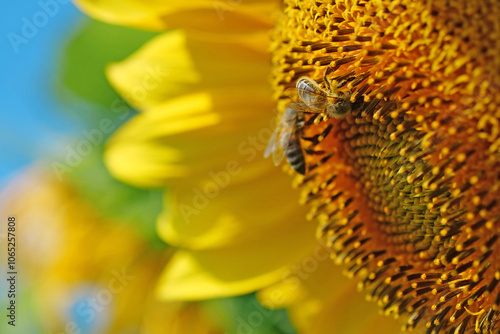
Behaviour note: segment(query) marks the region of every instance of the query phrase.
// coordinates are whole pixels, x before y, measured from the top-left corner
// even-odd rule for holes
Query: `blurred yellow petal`
[[[298,206],[294,195],[298,192],[292,191],[288,194],[284,194],[279,190],[288,183],[287,177],[278,171],[270,171],[252,176],[251,166],[243,165],[237,172],[231,174],[225,170],[209,172],[210,178],[204,185],[192,188],[176,188],[168,193],[166,203],[166,208],[160,217],[158,223],[159,235],[169,244],[184,248],[193,249],[225,248],[250,243],[260,243],[268,241],[261,241],[263,235],[278,248],[297,242],[306,245],[313,245],[314,226],[305,220],[290,226],[290,221],[307,213]],[[263,194],[274,200],[264,200]],[[272,209],[280,206],[280,210]]]
[[[321,303],[316,301],[317,315],[312,322],[304,322],[311,327],[307,327],[300,333],[309,334],[321,334],[325,333],[338,334],[348,334],[352,333],[367,334],[401,333],[402,324],[391,317],[380,315],[378,306],[366,301],[364,295],[359,293],[354,286],[354,282],[350,282],[352,288],[341,290],[342,294],[338,297],[329,299]],[[297,306],[291,309],[291,318],[303,317],[303,307],[308,305]]]
[[[170,189],[166,196],[166,208],[159,220],[158,229],[161,237],[169,243],[192,252],[179,250],[166,269],[159,286],[160,296],[165,299],[199,299],[234,295],[253,291],[280,279],[288,267],[309,253],[314,244],[314,227],[303,219],[305,211],[297,207],[297,194],[278,191],[289,184],[289,179],[261,157],[276,123],[264,116],[273,108],[269,89],[261,82],[266,82],[269,70],[267,47],[268,43],[266,34],[219,37],[170,32],[155,39],[127,60],[109,67],[107,76],[129,101],[144,111],[126,124],[111,139],[105,158],[108,166],[115,176],[128,182],[143,186],[160,186],[169,185]],[[156,67],[169,71],[164,81],[139,100],[131,96],[137,87],[142,87],[151,74],[143,69]],[[178,52],[182,57],[163,55]],[[218,194],[209,193],[210,185]],[[290,220],[297,220],[297,224],[290,225]],[[264,194],[274,200],[264,200]],[[207,200],[207,206],[199,202]]]
[[[175,201],[167,203],[167,211],[159,218],[159,232],[163,239],[184,248],[201,249],[216,248],[212,250],[185,252],[180,250],[171,262],[172,266],[167,267],[164,278],[161,282],[161,296],[166,299],[200,299],[226,296],[250,292],[279,279],[287,267],[309,253],[315,242],[311,237],[314,233],[314,226],[305,221],[292,225],[288,223],[296,217],[306,214],[296,207],[292,196],[267,191],[276,201],[262,201],[262,192],[266,186],[276,185],[275,192],[279,189],[279,183],[286,182],[286,178],[272,172],[261,177],[262,182],[256,182],[251,178],[246,183],[236,181],[239,176],[234,176],[236,185],[220,189],[220,194],[207,200],[206,206],[200,207],[195,193],[191,194],[191,189],[176,189],[171,192],[187,194],[186,200],[181,203]],[[201,211],[191,216],[184,211],[183,205],[192,205]],[[276,205],[280,205],[283,210],[268,215]],[[178,266],[175,259],[178,254],[182,260]],[[295,245],[292,249],[287,245]]]
[[[151,107],[163,101],[169,97],[177,95],[182,92],[188,87],[200,81],[200,76],[194,65],[186,45],[186,35],[180,31],[171,31],[163,34],[147,43],[138,51],[122,62],[109,65],[106,72],[110,82],[121,95],[131,104],[140,109]]]
[[[111,83],[115,88],[131,104],[141,110],[153,107],[181,94],[193,93],[202,90],[229,87],[263,87],[262,83],[266,82],[269,71],[269,56],[267,48],[268,38],[266,34],[257,34],[233,35],[226,37],[191,34],[179,30],[167,32],[151,40],[138,51],[122,62],[111,64],[107,69],[107,75]]]
[[[176,162],[182,159],[183,154],[181,150],[163,145],[161,137],[184,131],[190,132],[198,128],[202,128],[217,124],[220,116],[211,111],[212,102],[209,95],[201,93],[185,96],[168,102],[159,107],[166,112],[151,112],[146,115],[139,115],[123,126],[108,144],[110,148],[105,155],[105,160],[108,166],[117,178],[143,186],[150,186],[161,185],[166,175],[173,177],[181,177],[187,174],[184,168],[175,166]],[[164,133],[157,134],[160,130]]]
[[[272,22],[269,17],[269,13],[276,7],[276,2],[263,0],[241,1],[209,0],[182,1],[176,0],[165,1],[159,0],[148,0],[144,1],[134,0],[74,0],[78,7],[92,17],[109,23],[151,30],[163,30],[171,28],[177,28],[192,29],[222,33],[231,32],[270,28]]]
[[[355,282],[342,275],[338,267],[334,266],[330,259],[328,249],[323,245],[317,244],[313,252],[299,261],[291,267],[281,281],[258,292],[258,297],[261,304],[269,308],[288,308],[291,320],[301,334],[348,334],[352,333],[369,334],[377,334],[396,333],[400,331],[401,324],[390,317],[381,316],[376,305],[365,300],[365,294],[357,291]]]
[[[262,150],[269,137],[273,124],[266,122],[266,118],[258,116],[272,109],[269,87],[263,86],[269,69],[268,58],[265,34],[211,39],[187,37],[185,33],[171,32],[158,37],[126,61],[109,67],[108,75],[115,86],[138,107],[148,109],[145,113],[132,120],[112,138],[106,157],[107,164],[117,178],[142,186],[163,186],[168,179],[183,177],[184,182],[195,175],[205,176],[208,171],[224,168],[232,156],[245,157],[256,154],[247,141],[257,135],[261,137],[256,145]],[[143,68],[160,68],[169,73],[162,82],[138,98],[136,93],[153,76]],[[247,129],[237,132],[238,124],[247,124]],[[178,52],[184,57],[179,58],[164,55]],[[192,94],[172,99],[179,92]],[[210,97],[203,93],[191,93],[210,89]],[[177,126],[177,134],[171,131]],[[201,101],[194,105],[191,100]],[[268,135],[264,139],[261,134]]]
[[[300,283],[300,279],[294,275],[290,275],[291,271],[289,270],[284,272],[281,280],[258,291],[257,296],[260,303],[265,307],[272,309],[276,309],[287,308],[291,306],[301,297],[306,293]]]
[[[147,304],[144,311],[145,317],[141,333],[146,334],[166,333],[169,334],[185,334],[189,333],[202,334],[222,334],[223,330],[215,325],[213,321],[209,318],[199,303],[185,303],[181,302],[161,303],[156,301]]]
[[[282,271],[276,268],[285,268],[309,252],[314,242],[314,227],[304,222],[289,227],[290,220],[305,216],[305,212],[296,206],[297,196],[292,193],[282,194],[278,190],[290,183],[288,178],[262,158],[263,152],[275,124],[260,116],[272,109],[269,90],[259,83],[266,78],[265,64],[252,69],[251,64],[266,54],[261,44],[249,39],[248,43],[228,41],[205,48],[204,56],[208,56],[211,49],[216,56],[200,58],[195,62],[203,73],[205,84],[202,88],[209,89],[209,95],[203,93],[181,96],[148,108],[118,131],[111,140],[106,155],[106,163],[114,175],[128,182],[144,186],[161,186],[167,184],[171,189],[166,197],[166,209],[159,221],[158,229],[164,240],[179,247],[196,250],[218,248],[221,254],[213,250],[187,254],[178,261],[174,260],[166,270],[160,285],[161,296],[166,299],[195,299],[225,296],[249,292],[277,280]],[[210,195],[210,203],[202,208],[194,202],[200,191],[204,192],[210,184],[221,188],[217,196]],[[255,256],[256,243],[262,251],[284,251],[282,256]],[[275,198],[275,202],[262,200],[264,193]],[[241,263],[241,269],[227,270],[235,266],[235,262]],[[129,63],[122,68],[123,73],[132,68]],[[227,261],[221,247],[232,256]],[[227,57],[227,61],[219,62],[216,57]],[[290,244],[299,245],[291,250],[285,247]],[[229,62],[230,58],[241,59],[240,66],[237,61]],[[116,85],[127,81],[116,79]],[[149,55],[135,59],[150,59]],[[284,210],[274,210],[277,204]],[[263,258],[268,258],[269,264],[263,263]],[[222,181],[229,174],[230,181]],[[195,258],[189,261],[185,260],[187,256]],[[268,237],[261,241],[263,233]],[[200,119],[214,122],[199,122]],[[198,268],[201,262],[204,271]]]
[[[248,293],[275,281],[282,275],[284,268],[273,268],[272,272],[261,271],[259,267],[250,269],[256,271],[254,276],[248,275],[250,270],[248,267],[242,268],[241,254],[235,254],[231,260],[225,260],[230,254],[227,252],[214,252],[206,253],[177,251],[168,266],[166,267],[164,275],[160,278],[158,289],[158,298],[165,300],[196,300],[216,298],[241,294]],[[237,271],[244,269],[243,274]]]
[[[227,91],[210,94],[202,93],[183,96],[169,101],[135,117],[115,133],[108,144],[108,149],[105,154],[105,162],[116,178],[141,186],[162,186],[168,183],[172,185],[177,183],[184,187],[196,185],[200,178],[209,178],[208,172],[226,170],[228,162],[235,160],[241,162],[256,161],[257,156],[260,158],[271,131],[270,124],[266,119],[257,117],[259,112],[271,109],[271,102],[263,95],[257,96]],[[238,132],[237,128],[238,124],[246,124],[246,128]]]
[[[401,327],[403,325],[391,317],[385,316],[380,314],[377,305],[366,301],[364,295],[359,293],[351,281],[351,289],[342,290],[342,295],[336,298],[330,299],[323,303],[317,303],[318,314],[312,322],[306,322],[311,327],[307,327],[300,333],[307,334],[322,334],[326,333],[337,334],[349,334],[353,333],[360,334],[377,334],[398,333],[402,332]],[[303,307],[307,307],[307,305],[298,305],[290,310],[290,315],[292,319],[303,315]]]
[[[164,273],[159,282],[158,293],[159,298],[166,300],[194,300],[214,298],[249,293],[279,280],[288,269],[290,265],[302,257],[311,248],[306,244],[297,243],[297,247],[287,248],[278,248],[269,241],[263,240],[259,244],[253,243],[230,248],[207,251],[177,251],[167,266]],[[299,241],[297,236],[295,241]],[[272,252],[273,256],[268,255]]]
[[[311,251],[298,261],[293,264],[281,281],[258,292],[258,296],[261,303],[267,307],[276,308],[280,308],[300,305],[306,300],[313,305],[312,301],[325,300],[342,294],[345,289],[349,289],[353,286],[353,282],[343,276],[338,268],[331,263],[330,254],[326,247],[317,242],[311,247]],[[300,315],[305,319],[311,315],[305,312]],[[313,315],[319,311],[314,309]],[[309,320],[304,323],[312,323]],[[324,277],[328,277],[327,281]]]

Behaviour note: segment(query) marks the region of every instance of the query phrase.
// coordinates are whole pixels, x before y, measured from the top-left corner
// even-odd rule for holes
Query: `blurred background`
[[[260,307],[253,294],[198,303],[168,304],[157,301],[154,295],[156,280],[171,255],[169,247],[156,236],[155,220],[161,209],[162,191],[137,189],[114,180],[102,164],[102,152],[107,138],[124,122],[136,113],[109,85],[104,74],[105,64],[122,60],[156,34],[105,24],[91,19],[83,14],[69,1],[41,0],[4,3],[2,22],[2,76],[1,85],[2,109],[0,124],[0,213],[0,278],[0,333],[78,333],[82,334],[107,333],[294,333],[284,310],[270,311]],[[15,217],[15,268],[8,268],[8,217]],[[11,280],[8,272],[15,270],[15,326],[9,325]],[[262,325],[249,329],[245,319],[261,313]]]

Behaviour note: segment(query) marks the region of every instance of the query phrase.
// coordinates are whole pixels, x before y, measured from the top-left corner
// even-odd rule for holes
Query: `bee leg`
[[[338,85],[335,89],[331,91],[331,93],[335,98],[342,99],[350,99],[351,95],[350,91],[343,92],[338,89],[344,85],[345,85],[346,81],[345,80]]]
[[[348,77],[348,78],[343,80],[338,84],[336,88],[340,88],[344,86],[349,82],[354,81],[352,80],[356,79],[356,76],[350,76],[352,77]]]
[[[340,82],[336,87],[338,89],[344,86],[348,83],[348,80],[344,80]]]
[[[315,117],[314,122],[314,124],[317,125],[323,120],[325,120],[325,115],[321,114],[319,114]]]
[[[323,79],[328,90],[331,90],[332,84],[332,82],[328,79],[328,75],[332,73],[330,72],[333,72],[333,68],[329,65],[328,66],[324,72]]]

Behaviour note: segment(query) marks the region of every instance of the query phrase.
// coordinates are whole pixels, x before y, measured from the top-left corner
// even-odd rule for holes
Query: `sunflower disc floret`
[[[341,89],[356,108],[345,118],[325,118],[318,121],[317,114],[306,114],[301,137],[307,168],[305,176],[296,176],[295,184],[302,189],[302,202],[311,208],[307,218],[319,220],[318,237],[328,244],[335,262],[345,264],[347,275],[359,277],[359,287],[368,291],[368,298],[377,302],[386,314],[405,317],[405,329],[424,328],[430,333],[491,333],[499,331],[500,281],[499,243],[500,227],[500,136],[500,19],[500,3],[493,0],[467,1],[299,1],[286,1],[273,36],[273,82],[278,109],[282,111],[291,100],[286,92],[293,88],[300,77],[307,76],[325,87],[325,70],[331,82],[346,82]]]

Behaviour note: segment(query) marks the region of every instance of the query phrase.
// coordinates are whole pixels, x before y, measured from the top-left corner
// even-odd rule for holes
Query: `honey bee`
[[[305,123],[303,109],[300,105],[295,103],[289,103],[286,107],[284,112],[266,148],[264,155],[265,158],[272,154],[274,165],[278,166],[285,156],[291,167],[297,172],[304,175],[306,171],[306,166],[304,154],[300,142],[300,133]]]
[[[287,104],[284,113],[271,138],[264,154],[265,159],[272,154],[274,165],[279,165],[285,156],[291,167],[300,174],[305,174],[306,168],[304,153],[301,146],[300,139],[301,130],[304,126],[305,120],[304,113],[324,114],[328,117],[340,118],[345,116],[354,109],[350,101],[350,92],[344,93],[338,90],[345,82],[340,83],[335,89],[332,89],[332,84],[327,78],[327,71],[325,71],[324,80],[328,86],[327,90],[320,87],[318,83],[309,77],[301,77],[297,82],[295,87],[298,97],[298,101]]]

